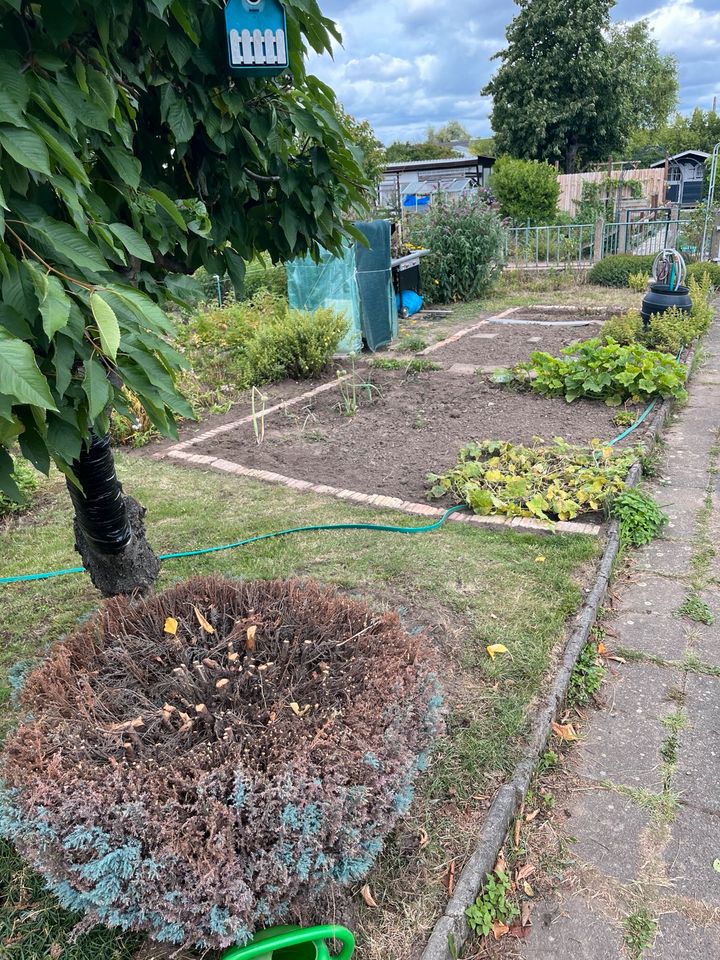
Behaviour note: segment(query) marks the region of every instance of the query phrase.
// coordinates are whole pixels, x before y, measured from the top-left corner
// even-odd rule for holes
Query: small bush
[[[628,283],[629,287],[636,292],[641,293],[645,293],[647,290],[651,279],[650,275],[642,272],[629,274]]]
[[[532,223],[555,223],[560,190],[558,175],[554,167],[546,163],[512,158],[504,155],[496,161],[491,178],[491,186],[499,202],[502,215],[517,223],[524,225],[528,220]]]
[[[640,344],[622,345],[610,338],[595,338],[564,348],[559,359],[543,352],[532,353],[530,362],[518,365],[509,375],[503,371],[496,378],[501,381],[514,378],[529,383],[534,391],[546,396],[564,396],[569,403],[581,398],[603,400],[610,406],[618,406],[628,401],[635,402],[648,401],[658,398],[686,399],[685,385],[686,368],[674,358],[665,353],[648,349]]]
[[[593,266],[589,272],[588,279],[590,283],[611,287],[628,287],[630,275],[642,273],[650,276],[655,258],[654,255],[617,254],[607,256]]]
[[[423,217],[414,219],[407,239],[415,245],[427,247],[433,253],[422,261],[423,289],[427,299],[437,302],[451,302],[476,299],[486,293],[501,274],[505,234],[498,215],[488,207],[483,197],[471,194],[459,199],[441,198],[434,203]]]
[[[321,310],[312,314],[289,310],[285,301],[266,292],[257,295],[253,300],[200,312],[179,330],[178,338],[194,371],[204,382],[215,386],[227,384],[237,389],[244,389],[287,377],[302,379],[319,375],[331,359],[347,329],[346,318],[329,310]]]
[[[609,337],[621,344],[626,345],[641,341],[643,337],[643,321],[640,312],[636,310],[629,310],[625,314],[612,316],[602,327],[603,336]]]
[[[406,634],[396,614],[374,615],[365,604],[316,585],[293,582],[238,583],[215,578],[187,582],[146,600],[113,599],[59,647],[28,679],[20,698],[25,721],[5,745],[1,768],[0,831],[43,876],[64,907],[86,912],[80,931],[96,924],[145,932],[157,941],[214,948],[247,943],[257,929],[305,918],[325,921],[321,898],[362,879],[381,851],[385,837],[411,805],[415,783],[438,725],[441,701],[420,640]]]
[[[693,305],[689,314],[676,307],[671,308],[664,312],[652,316],[647,330],[644,334],[644,341],[648,346],[677,355],[681,350],[706,333],[712,324],[715,312],[712,303],[712,289],[709,278],[706,273],[698,279],[694,277],[689,279],[688,286]]]
[[[688,280],[693,279],[702,280],[703,276],[707,276],[711,285],[716,289],[720,289],[720,264],[712,262],[703,261],[689,264],[687,271]]]
[[[645,545],[649,543],[658,536],[663,526],[668,522],[668,518],[663,512],[652,497],[636,489],[628,489],[619,494],[612,502],[610,511],[612,516],[620,521],[620,530],[623,543],[637,547]]]
[[[605,670],[597,652],[597,648],[593,643],[588,643],[583,650],[572,672],[566,697],[566,703],[568,707],[576,707],[587,706],[601,687],[605,674]]]
[[[493,875],[488,875],[486,883],[481,893],[476,900],[465,912],[468,925],[474,933],[484,936],[489,935],[495,923],[507,924],[520,914],[517,906],[509,897],[513,893],[509,877],[502,870],[496,869]]]
[[[600,510],[608,500],[623,490],[626,475],[636,455],[631,451],[606,459],[599,457],[597,450],[572,446],[558,439],[554,445],[529,448],[507,442],[494,441],[474,442],[461,449],[457,466],[441,476],[430,474],[427,478],[430,498],[441,498],[450,493],[461,503],[466,503],[476,514],[549,519],[572,520],[581,514]]]
[[[37,472],[24,460],[20,458],[15,458],[12,476],[20,493],[22,499],[18,502],[11,500],[0,491],[0,519],[11,514],[23,513],[31,507],[33,496],[39,486],[40,481]]]

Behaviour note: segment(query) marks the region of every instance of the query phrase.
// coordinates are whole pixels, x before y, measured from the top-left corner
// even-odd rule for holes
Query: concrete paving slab
[[[633,567],[638,570],[673,577],[681,577],[689,575],[692,570],[691,564],[694,553],[694,544],[689,541],[674,541],[662,538],[654,541],[638,550],[633,559]]]
[[[648,824],[648,812],[629,801],[607,790],[595,790],[578,794],[568,826],[575,840],[570,852],[573,859],[589,864],[610,878],[625,883],[633,882],[641,865],[639,839],[641,832]]]
[[[684,802],[720,814],[720,678],[689,673],[686,682],[686,712],[688,727],[680,733],[677,769],[674,786],[680,792]],[[720,858],[720,848],[715,855]]]
[[[672,837],[665,851],[665,861],[673,892],[705,903],[713,907],[720,907],[720,873],[714,870],[713,863],[720,855],[720,817],[700,811],[693,807],[683,805],[676,820],[671,827]]]
[[[662,764],[660,750],[667,733],[660,720],[670,712],[669,692],[680,685],[681,677],[679,671],[638,664],[629,664],[620,666],[615,680],[609,682],[603,689],[607,706],[595,714],[585,740],[578,748],[579,757],[578,772],[581,776],[598,781],[608,781],[623,786],[659,791],[662,786]]]
[[[643,617],[655,618],[672,616],[687,596],[687,586],[680,581],[639,573],[633,583],[619,585],[617,591],[619,598],[612,611],[617,615],[633,613]]]
[[[658,657],[670,661],[681,661],[688,646],[693,632],[676,618],[671,616],[658,616],[650,617],[634,613],[629,613],[608,621],[609,649],[619,646],[653,657]]]
[[[693,923],[680,914],[669,914],[661,917],[654,945],[644,956],[649,960],[715,960],[720,954],[720,927],[704,927]]]
[[[618,923],[599,914],[580,896],[576,895],[559,901],[547,900],[539,901],[533,914],[533,930],[529,938],[520,949],[520,956],[525,960],[619,960],[622,956],[623,932]]]

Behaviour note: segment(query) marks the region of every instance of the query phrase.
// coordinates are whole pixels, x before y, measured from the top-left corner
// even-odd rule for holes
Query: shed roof
[[[669,157],[668,161],[673,162],[686,158],[691,159],[706,160],[710,155],[709,153],[698,150],[686,150]],[[651,168],[658,168],[664,166],[666,160],[662,160],[651,164]]]

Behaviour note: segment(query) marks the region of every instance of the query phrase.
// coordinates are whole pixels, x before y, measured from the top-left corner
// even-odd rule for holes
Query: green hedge
[[[629,278],[631,274],[643,273],[650,274],[656,255],[645,255],[620,254],[607,256],[592,267],[587,277],[590,283],[611,287],[630,287]]]
[[[650,274],[655,259],[655,255],[616,254],[607,256],[592,267],[588,275],[588,282],[609,287],[630,287],[629,277],[633,274],[639,273]],[[709,262],[696,262],[688,265],[688,278],[700,279],[704,273],[709,276],[713,286],[720,289],[720,264]]]

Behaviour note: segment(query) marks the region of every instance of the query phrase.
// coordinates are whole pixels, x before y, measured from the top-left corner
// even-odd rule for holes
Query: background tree
[[[620,100],[623,115],[621,125],[623,130],[653,130],[665,125],[670,115],[677,105],[679,86],[677,61],[672,55],[660,55],[657,41],[651,36],[649,20],[641,20],[634,23],[622,23],[611,26],[609,41],[609,52],[616,73],[617,95]]]
[[[377,188],[383,177],[383,173],[386,162],[386,149],[381,141],[377,137],[372,126],[368,120],[359,120],[347,112],[341,105],[338,111],[338,116],[342,125],[348,132],[352,144],[360,151],[357,157],[363,172],[367,187],[368,198],[375,202],[377,194]]]
[[[574,172],[579,160],[586,162],[605,158],[623,145],[622,112],[617,96],[617,78],[605,34],[610,25],[609,12],[614,0],[569,0],[561,4],[553,0],[515,0],[521,9],[506,31],[508,47],[496,55],[503,63],[482,94],[493,96],[492,127],[495,132],[498,152],[520,158],[562,162],[567,172]]]
[[[464,126],[457,120],[450,120],[448,123],[436,129],[431,126],[427,129],[426,140],[428,143],[449,144],[453,141],[469,141],[471,136]]]
[[[696,108],[689,117],[676,114],[671,122],[663,124],[653,129],[639,129],[634,131],[630,140],[628,152],[631,157],[650,164],[686,150],[699,150],[710,153],[716,143],[720,142],[720,117],[717,113]]]
[[[71,0],[30,3],[19,0],[0,1],[0,490],[16,497],[10,448],[15,444],[44,473],[53,460],[75,490],[77,544],[97,586],[107,594],[148,587],[158,569],[142,531],[142,509],[120,493],[109,451],[102,448],[112,406],[124,412],[128,390],[139,398],[153,424],[165,434],[175,434],[175,416],[192,413],[175,388],[174,374],[184,361],[168,344],[172,329],[161,307],[184,296],[188,274],[202,265],[212,274],[227,271],[240,287],[246,258],[264,249],[277,261],[323,246],[336,250],[345,234],[344,215],[362,201],[363,175],[329,87],[304,72],[305,45],[328,52],[337,28],[322,15],[315,0],[286,0],[291,74],[277,80],[231,79],[228,69],[222,0]]]
[[[462,156],[444,144],[427,142],[417,143],[395,141],[387,148],[385,156],[388,163],[455,158]]]
[[[536,224],[552,223],[556,220],[560,188],[557,172],[554,167],[546,163],[516,159],[506,156],[499,158],[493,167],[490,186],[500,206],[501,215],[524,225],[528,220]]]

